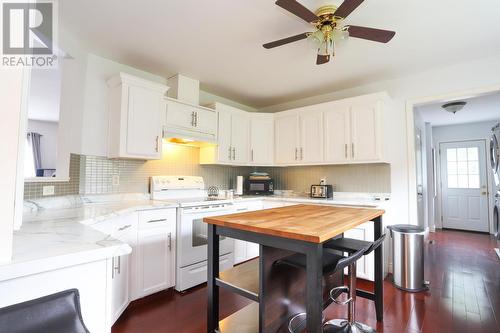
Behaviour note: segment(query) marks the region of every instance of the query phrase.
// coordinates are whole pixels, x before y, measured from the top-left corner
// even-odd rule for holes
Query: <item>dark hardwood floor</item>
[[[494,251],[497,242],[488,235],[447,230],[429,234],[429,239],[435,242],[426,245],[426,279],[431,282],[430,291],[419,293],[407,293],[394,288],[388,280],[385,284],[384,303],[385,307],[383,324],[375,321],[375,310],[372,302],[361,298],[357,298],[356,315],[358,320],[376,328],[378,332],[410,333],[417,332],[435,333],[452,332],[500,332],[500,261]],[[206,287],[200,286],[183,295],[171,290],[157,294],[131,304],[114,326],[113,333],[155,333],[164,332],[203,333],[206,329]],[[243,298],[222,290],[221,299],[221,316],[225,317],[241,308],[250,302]],[[326,319],[346,317],[346,308],[332,304],[326,311]],[[370,283],[360,280],[359,287],[370,288]]]

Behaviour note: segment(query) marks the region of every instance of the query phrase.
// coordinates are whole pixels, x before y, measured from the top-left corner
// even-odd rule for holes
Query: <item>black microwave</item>
[[[274,193],[274,189],[273,180],[271,179],[261,179],[257,180],[251,179],[246,179],[245,184],[245,194],[252,195],[271,195]]]

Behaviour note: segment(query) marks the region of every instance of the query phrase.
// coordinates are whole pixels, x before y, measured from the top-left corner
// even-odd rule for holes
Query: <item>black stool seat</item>
[[[297,268],[306,269],[306,256],[302,254],[297,253],[283,258],[277,261],[276,264],[286,264]],[[325,252],[322,259],[323,263],[322,262],[323,268],[323,273],[333,272],[340,260],[344,258],[343,256],[328,252]]]
[[[78,290],[74,289],[70,289],[65,291],[9,306],[0,309],[0,332],[19,333],[38,333],[42,332],[53,333],[90,333],[83,322],[80,308],[79,295]]]
[[[333,239],[325,243],[324,246],[325,248],[332,249],[349,253],[353,253],[358,251],[362,249],[366,249],[363,255],[367,255],[379,247],[385,238],[385,234],[384,234],[374,242],[360,240],[349,238],[341,238]]]
[[[348,266],[353,262],[357,260],[362,256],[366,249],[367,248],[362,248],[353,254],[347,257],[339,255],[328,249],[324,249],[322,259],[323,270],[323,274],[329,274],[340,270]],[[287,264],[287,265],[303,269],[306,269],[306,256],[298,253],[288,256],[276,261],[275,264]]]

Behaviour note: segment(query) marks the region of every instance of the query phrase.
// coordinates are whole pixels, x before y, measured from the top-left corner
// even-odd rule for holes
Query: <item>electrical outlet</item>
[[[54,195],[55,193],[55,186],[51,185],[49,186],[43,186],[42,189],[43,193],[42,194],[43,196],[47,196]]]
[[[113,175],[112,178],[112,185],[115,186],[119,186],[120,184],[120,179],[119,175]]]
[[[322,178],[320,180],[320,185],[325,185],[326,183],[326,177]]]

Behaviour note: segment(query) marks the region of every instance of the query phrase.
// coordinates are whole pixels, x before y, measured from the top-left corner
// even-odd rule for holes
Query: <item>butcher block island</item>
[[[295,315],[302,312],[307,313],[307,333],[322,333],[324,299],[332,288],[343,284],[343,271],[324,279],[322,273],[323,243],[337,237],[343,237],[343,233],[364,223],[372,220],[375,240],[381,236],[383,229],[382,216],[385,212],[379,209],[301,204],[252,212],[248,212],[205,218],[204,222],[208,224],[208,319],[207,332],[236,333],[265,333],[288,332],[288,321]],[[229,237],[259,244],[259,258],[250,261],[223,272],[219,272],[219,262],[214,258],[219,258],[219,241],[220,237]],[[381,321],[383,312],[383,259],[382,246],[375,249],[375,270],[374,293],[358,289],[357,295],[373,300],[375,304],[377,320]],[[223,320],[219,319],[219,288],[224,288],[248,298],[254,302]],[[294,253],[302,253],[306,258],[306,270],[275,264],[279,260]]]

